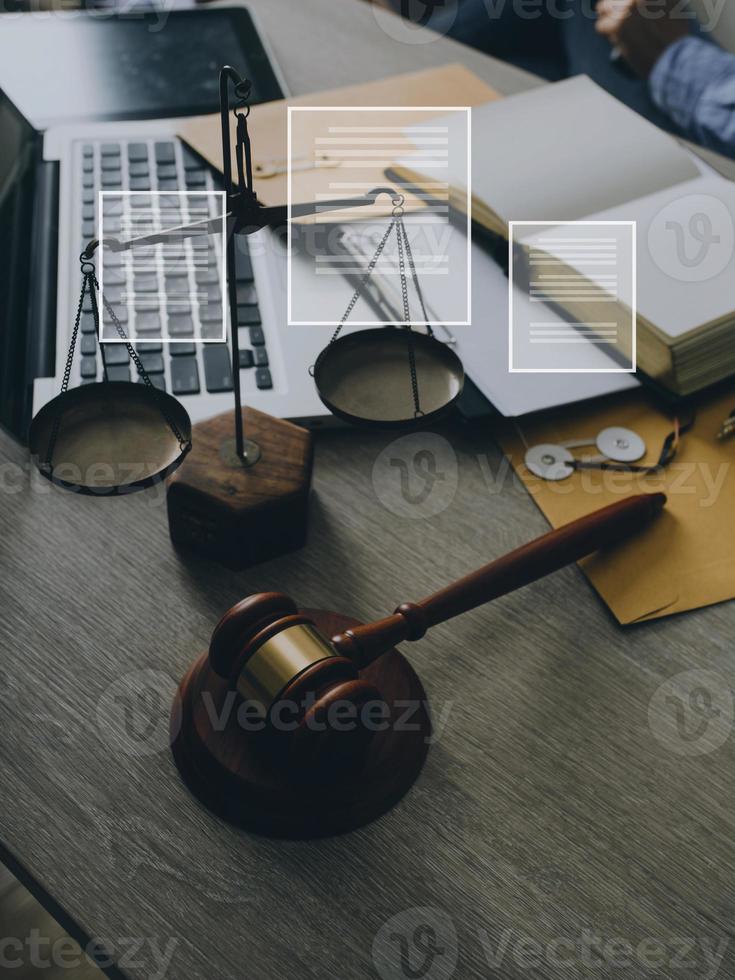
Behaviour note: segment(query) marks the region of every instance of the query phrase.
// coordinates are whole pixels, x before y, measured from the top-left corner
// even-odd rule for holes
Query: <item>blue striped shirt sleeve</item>
[[[690,36],[676,42],[667,49],[657,62],[649,79],[651,97],[658,107],[672,118],[686,137],[702,145],[735,158],[735,57],[715,44],[698,36]]]

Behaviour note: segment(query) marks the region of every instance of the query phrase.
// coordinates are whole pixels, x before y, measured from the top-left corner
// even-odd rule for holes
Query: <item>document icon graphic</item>
[[[349,323],[354,326],[391,325],[406,318],[401,276],[408,275],[409,322],[413,325],[469,325],[471,302],[471,121],[468,107],[396,106],[290,106],[288,112],[287,196],[289,212],[287,247],[287,300],[289,325],[332,326],[338,324],[355,289],[360,291]],[[415,282],[453,283],[439,291],[443,301],[438,309],[422,308]],[[393,220],[399,217],[408,241],[404,254],[387,232]],[[314,215],[298,214],[301,205],[315,208]],[[283,161],[272,161],[274,174],[283,172]],[[465,215],[464,220],[452,220],[452,208]]]
[[[636,370],[636,222],[576,222],[511,222],[510,229],[509,371],[514,372],[632,372]],[[601,361],[600,350],[609,355]]]

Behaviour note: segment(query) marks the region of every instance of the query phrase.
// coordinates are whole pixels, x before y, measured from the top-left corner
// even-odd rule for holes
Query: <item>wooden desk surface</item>
[[[426,977],[450,977],[455,945],[459,956],[456,977],[708,977],[705,953],[725,952],[718,976],[733,976],[735,743],[726,724],[723,744],[708,753],[694,736],[703,716],[701,687],[714,686],[715,709],[734,682],[735,603],[628,630],[618,628],[577,569],[570,569],[441,628],[408,651],[426,686],[441,731],[422,776],[406,799],[385,818],[352,835],[310,843],[276,842],[239,832],[211,817],[185,791],[163,743],[170,694],[225,608],[249,591],[281,589],[305,605],[331,607],[368,618],[391,610],[399,600],[416,598],[545,530],[545,522],[526,493],[513,483],[494,484],[501,460],[488,427],[439,429],[447,442],[438,457],[446,479],[447,507],[427,520],[399,517],[381,502],[372,476],[375,460],[393,437],[352,431],[321,434],[317,446],[309,545],[298,554],[237,575],[205,562],[183,562],[170,547],[163,496],[155,492],[107,502],[58,493],[30,474],[24,450],[0,436],[0,532],[1,742],[0,841],[85,932],[125,955],[124,973],[140,980],[157,976],[155,950],[174,949],[168,976],[179,980],[400,978],[394,934],[404,934],[420,971],[422,939],[442,948]],[[443,41],[408,47],[384,37],[368,8],[351,0],[254,0],[295,93],[461,57],[492,84],[509,91],[525,82],[521,74]],[[131,691],[147,690],[151,731],[107,736],[97,717],[124,710]],[[684,677],[668,703],[659,685],[694,667],[704,671],[693,690]],[[594,945],[620,939],[636,948],[628,967],[612,964],[626,948]],[[541,944],[541,961],[529,972],[526,939]],[[143,944],[131,957],[129,936]],[[487,956],[502,958],[494,973]],[[455,492],[450,465],[457,458]]]

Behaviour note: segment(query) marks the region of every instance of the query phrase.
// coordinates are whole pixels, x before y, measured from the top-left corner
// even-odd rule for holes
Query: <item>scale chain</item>
[[[430,323],[414,262],[411,248],[407,232],[402,218],[397,219],[403,232],[405,249],[415,288],[426,325],[428,335],[433,337],[434,333]]]
[[[358,286],[354,292],[345,312],[340,321],[329,342],[330,345],[336,341],[344,325],[350,315],[362,293],[362,289],[372,274],[379,258],[382,253],[396,221],[394,217],[382,238]]]
[[[420,403],[413,336],[410,320],[410,306],[408,294],[408,283],[405,268],[404,243],[405,229],[400,215],[395,217],[398,250],[399,272],[400,276],[404,311],[405,330],[408,336],[408,350],[410,377],[416,418],[423,414],[420,407]]]
[[[84,261],[82,261],[83,279],[71,340],[61,386],[61,395],[67,391],[71,372],[86,291],[88,287],[91,295],[94,272],[84,271]],[[59,414],[54,419],[47,448],[44,464],[46,468],[52,469],[51,461],[60,429],[61,415]]]
[[[125,331],[108,299],[102,294],[102,299],[106,310],[121,339],[125,342],[125,346],[144,384],[151,388],[154,387],[143,365],[137,352],[130,342]],[[191,442],[184,439],[183,435],[177,425],[162,403],[159,407],[163,416],[172,432],[179,443],[181,450],[185,452],[191,448]],[[99,314],[96,304],[94,304],[93,313],[98,339],[101,347],[102,343],[100,335],[99,320]],[[99,284],[94,273],[90,274],[95,287],[99,292]]]

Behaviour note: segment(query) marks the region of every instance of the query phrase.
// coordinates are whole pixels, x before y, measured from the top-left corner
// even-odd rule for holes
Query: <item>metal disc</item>
[[[568,478],[574,471],[573,465],[574,457],[566,448],[555,444],[540,444],[529,449],[525,456],[525,463],[528,469],[535,475],[549,481],[558,481]]]
[[[191,441],[191,423],[187,412],[175,398],[156,388],[134,382],[101,382],[71,389],[46,404],[33,419],[29,431],[29,451],[41,473],[57,485],[77,492],[102,496],[126,493],[145,488],[163,479],[177,468],[187,453],[173,432],[164,414],[175,423],[185,444]],[[50,468],[45,463],[55,418],[61,418]]]
[[[646,445],[642,438],[635,432],[626,428],[616,426],[603,429],[596,438],[596,444],[599,451],[611,460],[619,462],[634,462],[641,459],[645,455]]]
[[[319,356],[314,366],[314,379],[320,399],[333,414],[351,423],[389,427],[399,427],[436,418],[448,409],[461,394],[464,382],[464,369],[458,356],[446,345],[427,334],[412,332],[421,413],[416,415],[409,359],[408,331],[401,328],[373,328],[348,334],[326,347]]]

